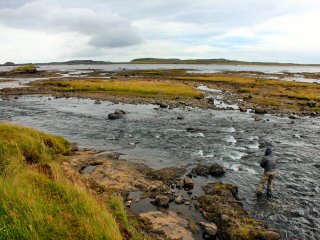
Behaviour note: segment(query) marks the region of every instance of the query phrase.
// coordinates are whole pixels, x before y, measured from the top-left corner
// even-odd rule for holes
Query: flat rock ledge
[[[203,187],[206,194],[197,200],[197,207],[206,219],[215,223],[218,227],[217,235],[220,240],[281,240],[280,234],[276,230],[270,229],[262,222],[251,217],[243,208],[242,204],[238,198],[238,187],[232,184],[219,182],[214,183],[210,183]]]
[[[193,240],[192,232],[188,229],[189,225],[188,221],[181,218],[173,212],[169,211],[168,213],[164,213],[160,211],[156,211],[152,212],[142,213],[140,215],[141,220],[146,224],[154,235],[155,235],[156,239],[163,240]]]

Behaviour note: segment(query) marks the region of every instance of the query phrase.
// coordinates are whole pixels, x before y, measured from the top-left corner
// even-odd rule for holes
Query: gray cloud
[[[103,14],[88,8],[66,8],[52,1],[41,0],[37,1],[33,1],[14,9],[8,8],[4,8],[0,9],[0,23],[14,28],[36,30],[52,33],[57,32],[57,33],[66,32],[75,32],[86,35],[90,38],[88,43],[93,46],[99,48],[105,48],[122,47],[140,44],[142,40],[137,30],[131,26],[130,22],[122,18],[119,15],[109,12],[106,8]]]

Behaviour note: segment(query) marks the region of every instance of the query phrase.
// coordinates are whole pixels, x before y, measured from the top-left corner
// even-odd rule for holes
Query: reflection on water
[[[110,102],[104,102],[96,106],[93,100],[73,99],[56,99],[46,96],[26,96],[8,101],[0,101],[0,119],[28,125],[49,132],[64,136],[73,141],[77,141],[84,147],[92,147],[105,150],[114,150],[123,153],[122,157],[131,161],[142,162],[154,168],[195,164],[199,162],[206,164],[217,162],[222,164],[228,169],[226,175],[222,180],[235,183],[239,186],[240,195],[245,198],[245,207],[257,217],[266,221],[272,226],[281,230],[284,239],[319,239],[320,220],[319,171],[314,165],[320,162],[320,119],[312,119],[306,118],[298,120],[291,124],[291,119],[267,115],[261,117],[261,121],[255,121],[252,114],[235,111],[224,111],[204,110],[188,108],[184,109],[160,109],[153,105],[114,104]],[[275,189],[275,197],[270,200],[257,201],[254,192],[262,170],[259,166],[259,159],[263,152],[265,147],[271,145],[279,159],[278,172]],[[123,119],[112,121],[107,119],[107,115],[117,109],[122,109],[129,113]],[[181,115],[185,116],[182,121],[176,118]]]

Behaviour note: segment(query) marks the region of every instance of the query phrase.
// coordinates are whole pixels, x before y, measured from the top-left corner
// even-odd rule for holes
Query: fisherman
[[[261,177],[260,182],[257,188],[257,192],[256,192],[258,197],[262,195],[265,187],[266,181],[267,183],[267,194],[268,196],[272,196],[272,187],[273,181],[276,175],[276,159],[273,155],[272,150],[269,146],[265,151],[265,155],[261,161],[260,164],[261,167],[264,168],[264,172],[262,176]]]

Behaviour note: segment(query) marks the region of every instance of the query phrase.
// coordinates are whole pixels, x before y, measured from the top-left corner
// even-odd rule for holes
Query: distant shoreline
[[[19,63],[15,64],[10,62],[4,64],[0,64],[0,66],[8,66],[8,67],[24,65],[83,65],[102,65],[123,64],[170,64],[174,65],[183,64],[190,65],[194,64],[205,65],[236,65],[259,66],[320,66],[320,64],[309,64],[289,63],[267,62],[250,62],[233,60],[221,59],[189,59],[185,60],[177,59],[172,59],[150,58],[141,58],[135,59],[129,62],[116,62],[104,61],[82,60],[76,60],[61,62],[36,63]]]

